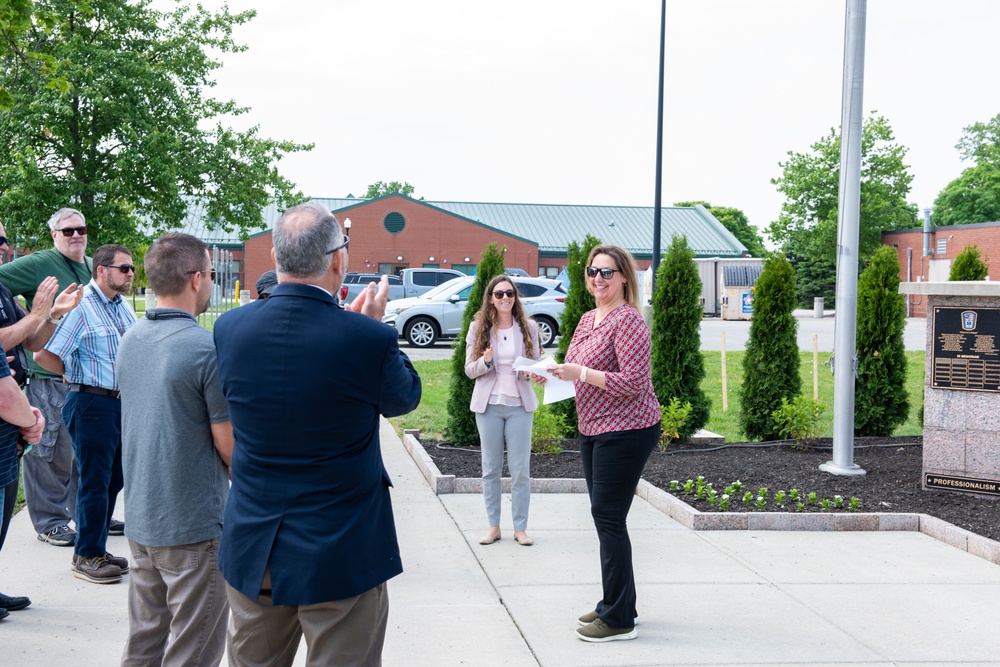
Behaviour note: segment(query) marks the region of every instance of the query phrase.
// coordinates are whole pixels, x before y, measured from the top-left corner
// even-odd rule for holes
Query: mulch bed
[[[768,488],[768,511],[795,511],[795,502],[786,501],[784,510],[776,507],[772,499],[777,491],[797,488],[802,498],[815,491],[819,500],[842,496],[846,512],[851,497],[858,497],[862,512],[926,513],[991,539],[1000,540],[1000,499],[986,498],[958,492],[926,491],[921,488],[922,468],[922,437],[914,436],[887,438],[856,438],[854,461],[867,472],[864,476],[836,476],[820,470],[818,466],[832,459],[831,439],[818,439],[810,450],[795,449],[787,445],[731,444],[709,451],[710,447],[674,446],[667,452],[653,452],[642,477],[650,483],[669,492],[670,481],[684,482],[702,475],[721,495],[725,487],[739,479],[743,488],[730,502],[729,511],[758,511],[742,501],[743,492],[750,491],[756,496],[760,487]],[[481,458],[477,448],[453,448],[440,443],[424,441],[423,446],[443,474],[472,478],[481,477]],[[583,478],[583,473],[575,439],[564,443],[565,451],[559,454],[532,454],[531,473],[533,478]],[[680,492],[674,494],[700,511],[720,511],[718,507]],[[801,511],[821,511],[817,504]]]

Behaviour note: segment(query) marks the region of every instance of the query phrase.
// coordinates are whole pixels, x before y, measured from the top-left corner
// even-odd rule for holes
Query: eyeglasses
[[[185,275],[191,275],[196,273],[200,273],[209,275],[211,280],[215,281],[216,275],[216,271],[214,267],[209,270],[197,270],[189,271],[185,272]]]
[[[117,269],[124,274],[128,274],[130,272],[135,272],[135,266],[130,264],[123,264],[119,265],[100,265],[109,268]]]
[[[588,277],[593,278],[599,274],[605,280],[611,280],[616,272],[621,272],[621,270],[608,268],[598,268],[590,266],[591,267],[586,267],[586,273]]]
[[[493,292],[493,296],[497,299],[501,299],[505,296],[508,298],[512,298],[516,295],[516,291],[512,289],[506,290],[497,290]]]
[[[329,255],[343,248],[346,249],[350,242],[349,236],[345,234],[344,239],[342,243],[327,251],[325,254]]]
[[[5,236],[0,236],[0,247],[1,247],[8,244],[9,239]]]
[[[70,238],[76,233],[82,236],[86,236],[88,232],[88,227],[84,226],[79,227],[65,228],[53,230],[57,232],[61,232],[64,237]]]

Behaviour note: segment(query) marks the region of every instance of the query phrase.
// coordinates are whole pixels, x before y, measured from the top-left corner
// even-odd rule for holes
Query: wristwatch
[[[60,323],[64,316],[64,315],[61,316],[57,318],[52,317],[50,313],[46,318],[47,322],[57,325]]]

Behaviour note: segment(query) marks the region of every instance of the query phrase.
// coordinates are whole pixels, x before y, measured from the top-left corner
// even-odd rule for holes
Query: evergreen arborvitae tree
[[[652,380],[657,397],[661,405],[668,405],[671,399],[676,398],[683,404],[690,401],[692,410],[678,431],[680,439],[686,439],[709,421],[710,400],[701,389],[700,384],[705,375],[704,362],[700,349],[700,327],[703,311],[700,301],[702,284],[694,258],[694,253],[684,236],[675,236],[658,270],[652,302],[652,343],[651,364]]]
[[[478,444],[479,436],[474,414],[470,408],[471,400],[475,381],[465,374],[466,338],[471,322],[482,306],[485,289],[491,279],[504,272],[503,252],[499,251],[494,243],[490,243],[484,252],[476,270],[476,279],[470,292],[463,318],[463,324],[460,335],[456,340],[452,357],[450,387],[447,405],[448,417],[445,435],[453,444],[461,446],[472,446]]]
[[[560,325],[561,334],[555,358],[559,364],[563,362],[574,332],[583,314],[596,306],[593,296],[586,288],[586,278],[585,274],[586,262],[592,249],[601,244],[600,240],[588,234],[581,245],[574,241],[567,246],[567,272],[570,284]],[[564,416],[567,428],[566,437],[574,437],[578,435],[577,425],[578,421],[574,399],[568,399],[551,404],[551,409],[554,414]]]
[[[988,269],[986,263],[990,259],[985,256],[981,257],[981,251],[977,244],[966,245],[955,258],[950,271],[949,281],[977,281],[985,279],[988,274]]]
[[[770,440],[779,439],[780,435],[771,414],[782,407],[782,397],[792,401],[800,393],[799,354],[796,336],[797,325],[793,313],[796,303],[795,279],[792,267],[783,254],[776,253],[765,260],[764,267],[754,289],[753,314],[743,364],[744,379],[740,391],[741,404],[740,425],[746,436],[751,439]]]
[[[905,323],[905,297],[898,293],[900,267],[896,249],[883,245],[873,256],[868,266],[860,276],[858,286],[857,346],[858,362],[855,401],[855,436],[891,436],[896,428],[907,420],[909,409],[909,401],[905,386],[907,368],[903,338]]]

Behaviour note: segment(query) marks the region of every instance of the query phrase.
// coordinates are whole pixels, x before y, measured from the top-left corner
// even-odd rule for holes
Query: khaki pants
[[[300,640],[304,635],[308,649],[307,662],[308,667],[380,667],[388,616],[387,584],[383,583],[355,597],[311,605],[287,606],[272,606],[270,594],[263,594],[255,601],[227,585],[231,614],[227,645],[230,665],[234,667],[288,667],[292,665]],[[265,573],[262,589],[269,591],[271,587],[269,569]]]
[[[128,604],[129,616],[129,633],[121,663],[123,667],[182,665],[186,667],[215,667],[222,661],[225,645],[225,622],[228,605],[224,580],[218,566],[219,537],[199,543],[170,547],[148,547],[129,540],[132,562],[130,567]]]

